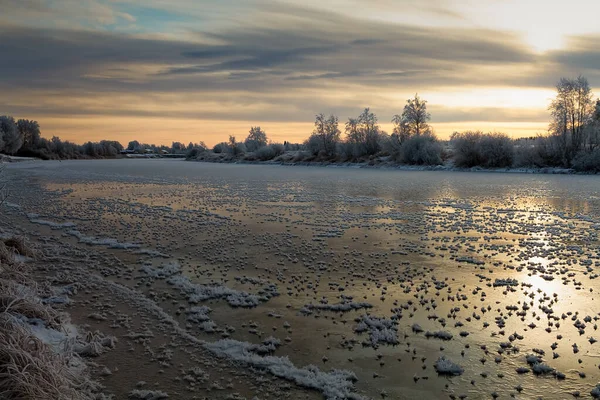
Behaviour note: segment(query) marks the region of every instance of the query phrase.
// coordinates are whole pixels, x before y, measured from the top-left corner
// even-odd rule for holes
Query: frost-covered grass
[[[79,400],[96,398],[97,385],[90,381],[85,365],[79,357],[75,346],[85,346],[91,343],[85,341],[85,337],[79,337],[77,329],[69,323],[65,316],[42,302],[35,286],[26,286],[29,282],[27,269],[23,268],[14,273],[13,269],[20,268],[17,264],[11,265],[1,262],[0,289],[0,353],[0,396],[4,399],[36,399]]]
[[[354,392],[354,383],[357,379],[353,372],[334,369],[329,372],[321,371],[318,367],[311,365],[301,368],[297,367],[286,357],[264,356],[255,353],[256,345],[229,339],[225,339],[212,343],[208,343],[204,346],[215,354],[256,368],[265,370],[276,376],[293,382],[303,387],[317,390],[323,394],[325,398],[333,400],[352,399],[357,400],[363,398]]]

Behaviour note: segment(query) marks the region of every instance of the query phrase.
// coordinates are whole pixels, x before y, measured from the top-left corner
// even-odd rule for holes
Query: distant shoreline
[[[450,165],[423,166],[413,165],[399,164],[388,162],[382,162],[374,164],[367,162],[338,162],[316,161],[277,161],[271,160],[263,161],[253,160],[219,159],[206,160],[198,159],[185,159],[182,157],[123,157],[101,158],[92,158],[61,160],[43,160],[39,158],[5,156],[0,158],[0,163],[26,162],[71,161],[112,160],[123,160],[127,159],[134,160],[165,159],[216,164],[263,165],[292,167],[293,166],[316,167],[359,169],[373,169],[407,171],[427,171],[450,172],[470,172],[521,174],[560,175],[584,175],[588,176],[600,175],[600,173],[577,171],[571,168],[546,167],[540,168],[496,168],[496,169],[477,167],[467,168],[461,168]]]
[[[219,164],[267,165],[292,166],[322,167],[337,168],[376,169],[408,171],[432,171],[455,172],[477,172],[500,173],[511,173],[555,175],[600,175],[597,173],[583,172],[579,172],[572,169],[552,167],[536,168],[506,168],[488,169],[479,167],[465,168],[460,168],[449,165],[425,166],[407,165],[391,163],[380,163],[371,165],[367,162],[336,162],[314,161],[304,161],[292,162],[267,160],[269,161],[228,160],[224,159],[218,160],[210,160],[186,159],[185,161]]]

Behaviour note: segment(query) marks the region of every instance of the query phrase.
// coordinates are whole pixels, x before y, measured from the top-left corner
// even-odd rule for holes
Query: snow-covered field
[[[331,399],[387,398],[523,398],[566,399],[578,394],[589,398],[600,378],[600,334],[597,330],[600,259],[600,180],[593,176],[408,171],[195,163],[147,159],[14,163],[6,168],[12,197],[2,206],[10,221],[44,242],[54,241],[118,260],[113,266],[78,265],[135,300],[130,305],[152,311],[178,335],[217,359],[233,363],[232,375],[250,369],[289,386],[288,397],[313,396]],[[153,388],[176,398],[192,398],[196,392],[159,378]],[[260,392],[247,387],[240,391],[246,398],[276,398],[281,392]],[[143,338],[153,327],[146,325],[144,331],[130,331],[125,338]],[[115,323],[120,313],[105,313],[106,324]],[[136,387],[114,378],[105,385]],[[93,313],[94,298],[86,302]],[[184,373],[179,381],[190,382]]]

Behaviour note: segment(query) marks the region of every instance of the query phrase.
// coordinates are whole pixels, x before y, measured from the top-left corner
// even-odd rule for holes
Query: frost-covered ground
[[[578,394],[589,397],[600,378],[597,322],[600,260],[600,181],[597,177],[455,172],[370,170],[193,163],[171,160],[116,160],[18,163],[7,167],[12,196],[3,208],[10,221],[41,240],[115,259],[115,264],[75,263],[82,278],[87,269],[104,285],[120,293],[121,302],[103,297],[104,312],[88,323],[120,326],[125,316],[133,322],[118,341],[140,341],[164,368],[176,368],[183,356],[178,348],[169,356],[156,338],[158,328],[140,319],[135,308],[151,310],[168,332],[204,354],[202,370],[209,375],[210,356],[234,366],[226,375],[254,371],[275,386],[272,392],[259,392],[246,383],[231,395],[274,399],[287,391],[289,397],[318,396],[325,398],[448,398],[452,396],[563,399]],[[173,374],[156,372],[154,389],[169,392],[181,387],[172,382],[195,382],[196,388],[210,387],[207,379],[182,371]],[[74,314],[92,315],[98,307],[93,296],[72,305]],[[115,375],[106,387],[137,389],[130,373]],[[175,398],[191,398],[198,393],[184,391],[169,394]],[[107,312],[122,303],[128,303],[118,312]]]

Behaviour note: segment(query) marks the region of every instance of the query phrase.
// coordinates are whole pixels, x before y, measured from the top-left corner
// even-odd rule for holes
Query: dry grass
[[[5,246],[12,250],[17,254],[22,256],[34,258],[36,256],[36,252],[30,243],[28,243],[26,239],[22,236],[14,236],[4,240]]]
[[[13,322],[7,314],[2,314],[0,318],[0,399],[27,399],[38,400],[53,399],[62,400],[72,399],[77,400],[90,398],[80,388],[86,385],[86,381],[77,370],[70,365],[71,361],[69,356],[55,353],[52,349],[34,336],[19,324]]]
[[[73,338],[73,343],[66,343],[58,349],[43,341],[43,337],[38,337],[29,329],[28,320],[41,320],[46,328],[62,332],[66,327],[67,317],[40,300],[40,293],[34,280],[30,278],[28,266],[15,259],[15,254],[31,257],[36,254],[22,237],[12,237],[8,239],[0,239],[0,398],[10,400],[22,399],[43,400],[49,399],[66,400],[84,400],[96,398],[94,394],[99,388],[89,379],[85,365],[75,350],[73,344],[84,347],[89,344],[88,353],[103,353],[104,339],[95,334],[88,338],[93,342],[80,341]]]

